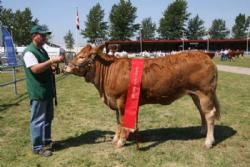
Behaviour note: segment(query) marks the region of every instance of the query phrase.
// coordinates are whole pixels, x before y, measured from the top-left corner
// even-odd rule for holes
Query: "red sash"
[[[143,71],[144,59],[132,59],[132,65],[130,73],[130,81],[128,89],[127,100],[126,98],[125,111],[123,121],[123,127],[130,129],[131,131],[135,131],[138,117],[138,111],[139,107],[138,106],[140,94],[141,85],[142,75]]]

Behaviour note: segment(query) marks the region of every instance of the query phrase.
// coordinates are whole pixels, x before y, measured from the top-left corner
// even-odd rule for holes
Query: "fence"
[[[23,65],[19,65],[17,66],[0,66],[0,74],[4,73],[11,74],[12,74],[12,81],[7,82],[3,83],[0,83],[0,87],[2,87],[13,84],[13,90],[16,96],[18,94],[17,89],[17,83],[26,79],[24,78],[17,79],[17,74],[16,76],[17,68],[21,68],[22,66]]]
[[[3,56],[0,56],[0,58],[1,64],[5,64],[2,66],[0,64],[0,73],[1,74],[6,73],[12,75],[12,81],[10,81],[3,83],[0,82],[0,87],[0,88],[5,86],[13,84],[13,90],[16,96],[18,94],[17,89],[17,83],[26,79],[24,77],[22,78],[17,79],[16,71],[21,71],[16,69],[21,68],[23,71],[23,66],[22,64],[20,55],[17,55],[17,61],[19,65],[15,66],[7,66],[7,64],[5,60],[4,61]],[[69,52],[65,52],[65,60],[64,64],[68,64],[69,61],[75,56],[75,52],[73,52],[67,51]],[[2,81],[2,78],[0,74],[0,76],[0,81]]]

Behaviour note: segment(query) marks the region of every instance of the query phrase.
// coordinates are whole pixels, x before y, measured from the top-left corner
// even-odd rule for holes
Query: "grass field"
[[[221,61],[219,56],[215,56],[213,59],[217,65],[218,64],[224,65],[235,66],[246,67],[250,68],[250,57],[248,56],[246,56],[238,58],[234,58],[233,61]]]
[[[115,148],[111,143],[111,139],[114,134],[115,124],[115,116],[114,112],[108,109],[101,101],[96,90],[93,85],[85,82],[83,78],[77,77],[72,75],[68,76],[59,76],[57,79],[58,105],[56,108],[52,134],[54,139],[64,144],[63,148],[56,151],[52,157],[46,158],[40,157],[32,154],[29,132],[29,103],[25,87],[25,82],[18,82],[18,89],[19,95],[15,97],[11,86],[1,87],[0,90],[0,167],[12,166],[23,167],[43,167],[47,166],[56,167],[86,167],[166,167],[181,167],[185,166],[196,167],[248,167],[250,163],[250,98],[249,93],[250,91],[249,76],[243,75],[219,72],[218,95],[221,105],[221,120],[216,122],[215,132],[216,144],[212,149],[208,150],[204,147],[204,137],[199,134],[200,126],[200,120],[198,112],[189,97],[185,97],[168,106],[156,105],[147,105],[140,107],[139,120],[140,135],[141,141],[140,145],[141,151],[136,150],[136,144],[132,141],[128,141],[125,147],[120,149]]]

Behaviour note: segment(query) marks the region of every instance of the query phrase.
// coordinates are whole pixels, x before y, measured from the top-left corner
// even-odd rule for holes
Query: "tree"
[[[1,13],[3,9],[2,2],[1,0],[0,1],[0,13]]]
[[[180,39],[182,36],[185,29],[185,22],[187,21],[190,14],[187,11],[187,1],[185,0],[175,0],[173,3],[168,6],[164,13],[162,18],[160,20],[160,24],[158,30],[158,31],[160,38],[165,39]]]
[[[141,27],[142,28],[141,31],[142,39],[146,40],[150,40],[155,38],[156,24],[151,21],[153,20],[149,17],[150,18],[146,18],[142,20]]]
[[[0,19],[2,22],[2,24],[8,27],[8,29],[11,33],[15,44],[19,45],[26,45],[30,43],[31,41],[31,37],[30,31],[33,25],[38,24],[38,20],[33,18],[31,11],[29,8],[25,8],[24,11],[16,10],[18,11],[14,12],[10,9],[6,9],[4,8],[0,14]]]
[[[215,19],[214,21],[213,19],[212,25],[209,30],[210,38],[215,39],[223,39],[227,38],[230,33],[230,32],[226,27],[225,21],[222,19]]]
[[[11,26],[12,28],[14,21],[14,14],[12,10],[13,9],[7,9],[3,8],[0,14],[0,19],[2,23],[2,24],[6,26],[10,29]]]
[[[247,17],[243,14],[240,13],[236,18],[235,20],[235,24],[232,28],[232,34],[233,38],[245,38],[248,32],[247,32],[250,22],[250,18],[249,16]]]
[[[30,43],[31,41],[31,35],[30,31],[32,27],[33,26],[38,23],[38,20],[32,21],[33,17],[30,9],[29,8],[25,8],[24,11],[17,10],[15,14],[14,15],[14,21],[12,30],[13,34],[13,38],[16,44],[20,46],[21,45],[26,45]],[[44,25],[44,28],[45,26],[48,30],[47,26]]]
[[[206,33],[206,31],[204,25],[204,21],[200,19],[198,15],[194,16],[196,17],[190,19],[188,22],[187,28],[186,35],[188,39],[194,39],[192,40],[202,39],[202,38]]]
[[[73,50],[73,46],[75,42],[73,38],[73,35],[70,30],[68,32],[64,37],[65,44],[66,48],[71,50],[72,48]]]
[[[137,16],[136,15],[137,8],[132,6],[130,0],[120,0],[119,4],[114,4],[112,7],[109,18],[110,20],[110,36],[112,40],[128,40],[132,37],[133,37],[135,32],[138,30],[139,30],[139,24],[136,24],[134,23]]]
[[[96,40],[97,39],[106,39],[108,26],[107,27],[107,22],[105,22],[103,21],[104,17],[104,9],[103,11],[99,3],[96,4],[96,5],[91,8],[89,13],[87,16],[87,20],[85,23],[85,27],[86,27],[81,33],[84,37],[88,38],[88,42],[94,43]]]

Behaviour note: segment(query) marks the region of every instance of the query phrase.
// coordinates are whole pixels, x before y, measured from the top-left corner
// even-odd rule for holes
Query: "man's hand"
[[[64,56],[60,55],[61,56],[55,56],[50,59],[52,65],[54,63],[59,63],[64,61]]]
[[[61,56],[54,56],[54,57],[50,59],[51,63],[51,68],[53,73],[56,74],[60,74],[60,72],[59,63],[64,61],[64,56],[60,55]]]

